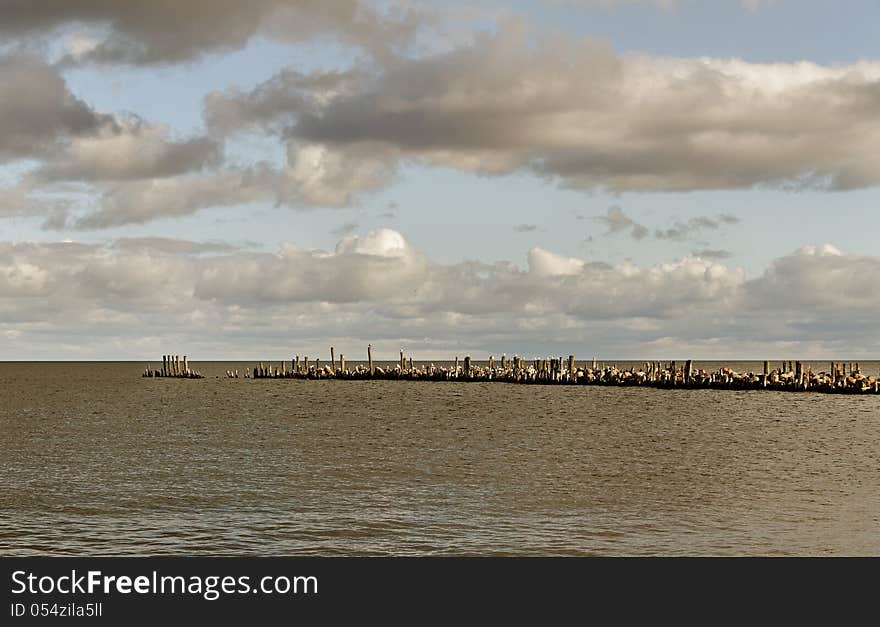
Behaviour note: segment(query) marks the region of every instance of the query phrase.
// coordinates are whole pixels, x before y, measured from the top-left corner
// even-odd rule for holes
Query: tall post
[[[188,359],[186,355],[184,355],[183,358],[183,374],[188,376],[189,374],[189,370]]]
[[[470,377],[471,365],[471,358],[468,354],[464,359],[464,371],[465,377]]]
[[[369,371],[371,376],[373,376],[375,371],[374,370],[372,351],[372,347],[371,344],[368,344],[368,350],[367,348],[368,357]]]
[[[344,354],[340,354],[340,371],[345,374],[345,359]]]
[[[403,349],[401,349],[400,352],[400,361],[399,365],[400,367],[400,371],[402,372],[404,371],[406,367],[405,360],[405,354]]]
[[[458,377],[459,365],[459,358],[456,354],[454,361],[454,377],[456,378]]]
[[[334,374],[336,371],[336,365],[334,347],[330,346],[331,362],[331,369]]]
[[[569,374],[573,376],[575,373],[575,360],[574,355],[569,355],[568,362],[568,368]]]
[[[165,377],[167,376],[167,355],[163,355],[162,358],[162,376]]]

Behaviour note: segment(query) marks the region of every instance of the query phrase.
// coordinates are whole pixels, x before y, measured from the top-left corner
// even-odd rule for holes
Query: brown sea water
[[[880,555],[880,397],[832,396],[778,392],[741,392],[496,384],[215,379],[230,367],[242,370],[250,364],[195,364],[208,378],[198,381],[141,379],[142,363],[38,364],[0,364],[0,555],[438,555]],[[739,370],[759,369],[761,364],[734,364]],[[875,374],[880,363],[862,365]]]

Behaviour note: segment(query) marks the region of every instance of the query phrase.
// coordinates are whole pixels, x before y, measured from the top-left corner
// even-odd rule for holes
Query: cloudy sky
[[[880,249],[880,38],[880,5],[874,0],[558,0],[451,2],[404,0],[66,0],[0,0],[0,360],[155,359],[165,352],[187,353],[195,359],[282,359],[296,353],[323,356],[330,345],[356,359],[369,341],[390,359],[403,346],[417,359],[499,353],[614,358],[867,358],[880,356]]]

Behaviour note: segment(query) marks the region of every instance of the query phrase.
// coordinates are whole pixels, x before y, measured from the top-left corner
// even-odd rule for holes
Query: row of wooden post
[[[290,361],[291,368],[288,372],[286,362],[282,362],[281,367],[273,368],[260,362],[253,370],[253,378],[288,378],[309,373],[311,369],[309,357],[296,355]],[[344,354],[339,354],[339,367],[337,368],[336,356],[334,347],[330,347],[330,369],[333,373],[346,371],[346,360]],[[372,357],[372,349],[371,344],[368,348],[368,361],[370,365],[370,372],[374,373]],[[314,366],[316,371],[321,370],[320,359],[315,359]],[[232,376],[231,371],[227,371],[227,376],[237,378],[237,374]],[[245,378],[250,374],[246,372]]]
[[[674,362],[646,362],[642,368],[620,369],[602,364],[593,358],[591,367],[578,368],[573,354],[567,358],[535,359],[530,363],[515,354],[510,361],[504,354],[500,359],[500,368],[496,367],[495,356],[489,356],[488,367],[476,366],[468,354],[461,365],[459,356],[455,356],[452,369],[431,366],[414,367],[413,359],[401,348],[396,366],[387,370],[375,365],[372,344],[367,346],[367,367],[357,366],[352,372],[346,368],[345,356],[340,353],[338,366],[334,347],[330,347],[330,367],[322,367],[319,359],[312,366],[308,357],[291,359],[289,373],[284,362],[280,368],[266,367],[262,362],[252,370],[254,378],[327,378],[360,379],[364,378],[430,380],[499,381],[529,383],[574,383],[600,385],[642,385],[652,387],[710,387],[714,388],[807,390],[846,393],[867,392],[880,393],[880,381],[875,377],[862,376],[859,363],[842,364],[832,361],[830,373],[815,374],[800,361],[783,361],[778,369],[771,370],[771,361],[763,361],[763,374],[738,373],[726,367],[714,373],[695,369],[693,360],[688,360],[680,367]]]
[[[146,369],[143,374],[144,377],[159,378],[193,378],[191,379],[203,378],[201,374],[190,368],[187,355],[184,355],[181,362],[180,355],[162,355],[162,370],[154,369],[148,364]]]

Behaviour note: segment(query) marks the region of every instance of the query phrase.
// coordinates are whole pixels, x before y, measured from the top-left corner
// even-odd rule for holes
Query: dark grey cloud
[[[222,161],[223,146],[221,141],[205,137],[176,138],[168,127],[153,125],[133,115],[122,117],[100,113],[71,93],[58,69],[29,54],[11,53],[0,56],[0,163],[27,160],[37,163],[12,185],[2,189],[0,216],[43,216],[43,228],[61,230],[69,226],[75,197],[85,192],[107,191],[103,188],[69,189],[55,184],[66,182],[92,184],[165,178],[218,166]]]
[[[813,64],[757,64],[734,60],[658,58],[640,55],[617,55],[607,45],[553,34],[536,41],[527,28],[505,27],[445,52],[359,63],[350,69],[309,73],[288,69],[250,91],[231,89],[207,95],[204,106],[208,137],[179,137],[167,128],[98,113],[70,93],[56,69],[29,57],[34,73],[18,71],[17,63],[0,64],[0,129],[0,160],[36,157],[43,161],[27,181],[34,187],[68,180],[92,185],[93,199],[76,212],[55,208],[46,227],[104,228],[193,213],[209,207],[265,202],[292,207],[336,207],[356,205],[363,195],[380,190],[396,180],[403,164],[434,165],[493,175],[524,171],[547,177],[571,188],[619,191],[675,191],[763,186],[845,189],[880,184],[880,164],[875,156],[880,134],[873,112],[880,108],[880,64],[868,62],[832,68]],[[165,57],[148,47],[181,33],[158,26],[179,19],[185,31],[196,15],[209,14],[201,28],[239,15],[244,5],[220,3],[123,3],[74,0],[60,4],[8,2],[10,20],[0,27],[18,33],[37,33],[76,21],[107,26],[109,43],[116,35],[148,56],[134,62],[188,58],[216,45],[197,41],[169,47]],[[286,164],[223,164],[224,138],[244,131],[269,134],[285,144]],[[350,3],[282,3],[259,0],[239,23],[271,18],[271,29],[286,23],[273,12],[314,11],[323,18],[349,15]],[[652,233],[658,238],[684,242],[729,222],[729,215],[673,224]],[[652,234],[621,212],[604,216],[610,233],[627,232],[638,241]],[[365,13],[384,23],[385,9]]]
[[[57,70],[38,58],[30,55],[13,53],[0,56],[0,162],[18,159],[43,157],[51,154],[60,142],[73,138],[92,135],[103,128],[112,129],[115,123],[112,117],[100,114],[70,92],[64,79]]]
[[[66,200],[41,196],[31,196],[29,188],[23,185],[16,185],[0,190],[0,218],[27,217],[48,217],[57,221],[63,219],[66,215],[70,203]]]
[[[259,130],[281,134],[303,113],[320,111],[322,104],[351,89],[364,74],[360,70],[326,71],[307,74],[288,68],[260,84],[249,92],[233,87],[223,91],[214,91],[206,95],[204,102],[204,115],[207,127],[217,134],[228,134],[250,130]]]
[[[73,181],[94,182],[165,178],[218,166],[222,163],[223,147],[221,142],[207,137],[174,138],[168,128],[149,124],[139,118],[129,117],[104,127],[93,134],[75,138],[61,146],[55,154],[46,157],[44,163],[33,172],[30,178],[43,183],[57,181]]]
[[[159,179],[129,180],[104,188],[96,203],[72,223],[75,229],[98,229],[129,224],[145,223],[159,218],[189,215],[209,207],[233,206],[253,202],[267,202],[290,207],[342,207],[352,205],[359,194],[381,189],[397,175],[397,163],[392,159],[384,159],[370,146],[358,145],[346,151],[331,151],[322,146],[291,143],[288,147],[288,163],[280,168],[265,162],[243,167],[226,166],[204,172]]]
[[[68,225],[72,228],[82,230],[102,229],[129,224],[141,224],[160,218],[189,215],[208,207],[231,206],[259,201],[277,201],[280,193],[279,173],[268,165],[260,164],[247,168],[225,168],[215,172],[156,179],[125,181],[106,188],[99,197],[96,207],[79,216]]]
[[[390,57],[396,45],[407,42],[418,27],[419,20],[414,10],[404,5],[380,10],[375,3],[352,0],[165,0],[71,0],[40,2],[29,0],[0,0],[0,37],[10,40],[52,35],[67,27],[91,28],[95,37],[94,45],[72,53],[67,62],[147,64],[160,64],[194,60],[207,53],[222,52],[243,48],[254,36],[263,35],[285,41],[303,41],[327,36],[363,48],[380,58]]]
[[[345,154],[328,152],[319,146],[290,146],[287,165],[280,168],[265,162],[243,167],[231,166],[160,179],[127,180],[101,188],[100,196],[69,225],[76,230],[102,229],[130,224],[143,224],[156,219],[189,215],[208,208],[234,206],[257,202],[269,202],[277,206],[300,207],[339,207],[352,205],[355,194],[382,188],[395,174],[390,165],[372,159],[375,155],[364,146]]]
[[[390,169],[402,159],[490,174],[530,171],[575,188],[627,191],[682,191],[706,189],[738,189],[762,186],[793,188],[846,189],[880,184],[880,169],[873,148],[880,139],[880,131],[870,113],[880,107],[880,64],[868,63],[831,67],[812,64],[757,64],[737,60],[669,58],[616,54],[604,44],[561,36],[544,36],[536,46],[527,29],[503,28],[496,34],[477,35],[473,43],[440,54],[397,60],[377,71],[355,71],[331,78],[336,88],[327,88],[325,75],[314,77],[321,85],[312,89],[303,75],[279,76],[251,94],[215,94],[206,105],[218,128],[268,127],[273,121],[287,126],[287,140],[345,155],[360,145],[369,147],[375,161]]]

